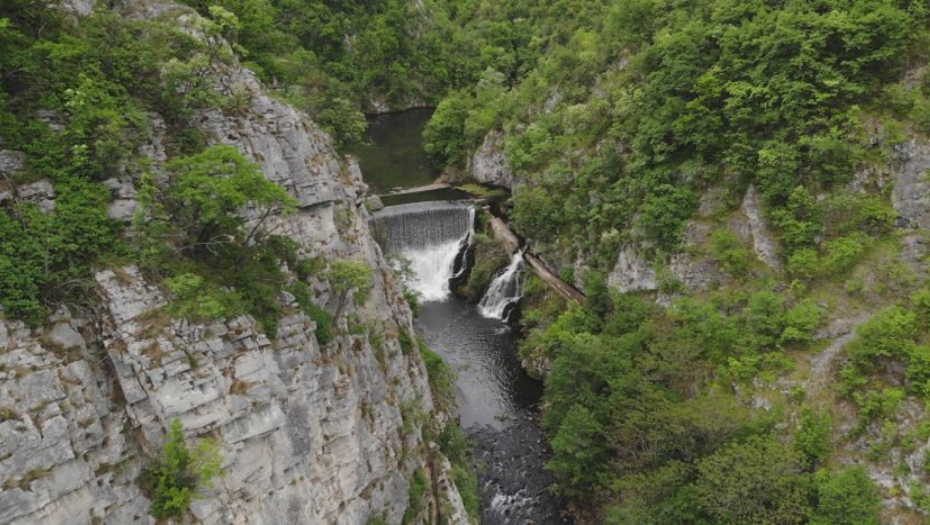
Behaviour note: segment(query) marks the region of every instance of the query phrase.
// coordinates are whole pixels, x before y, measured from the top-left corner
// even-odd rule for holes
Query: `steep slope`
[[[685,4],[650,0],[616,0],[608,2],[559,2],[561,8],[576,9],[582,25],[541,48],[529,69],[514,77],[489,68],[472,89],[453,92],[439,106],[424,135],[432,154],[469,178],[513,188],[509,217],[515,228],[559,274],[585,290],[588,304],[566,311],[530,293],[521,355],[547,377],[545,426],[561,491],[576,498],[578,515],[596,523],[925,523],[930,509],[926,455],[930,430],[928,419],[927,212],[928,18],[925,4],[861,0],[791,2],[704,0]],[[548,19],[531,17],[521,22],[540,41],[548,34]]]
[[[194,121],[211,143],[229,144],[259,164],[268,179],[286,188],[299,203],[296,213],[274,219],[267,227],[298,242],[301,255],[326,260],[358,259],[374,269],[370,299],[362,306],[348,304],[331,341],[319,340],[317,325],[287,292],[279,298],[285,314],[273,339],[249,316],[197,324],[169,315],[164,291],[132,265],[102,269],[95,275],[97,306],[92,310],[58,311],[43,328],[31,329],[15,320],[0,320],[0,479],[0,523],[105,523],[153,522],[140,481],[148,458],[159,453],[168,423],[178,418],[188,435],[217,437],[223,457],[223,476],[190,509],[195,519],[205,523],[363,523],[380,519],[398,523],[411,505],[439,510],[451,524],[468,521],[453,483],[447,477],[448,463],[420,431],[435,415],[425,368],[418,354],[400,343],[413,335],[411,314],[379,249],[369,235],[358,166],[334,153],[329,137],[294,108],[270,98],[250,72],[233,63],[217,79],[248,98],[240,111],[229,115],[218,110],[200,112]],[[106,182],[113,192],[110,216],[127,221],[133,214],[140,173],[129,172]],[[122,17],[172,17],[190,28],[198,15],[173,3],[133,1],[121,8]],[[151,141],[143,147],[156,171],[166,158],[160,117],[152,115]],[[339,295],[328,280],[319,275],[310,282],[314,302],[335,310]],[[429,506],[410,499],[411,480],[418,468],[430,473]],[[74,11],[86,15],[92,3],[83,1]]]

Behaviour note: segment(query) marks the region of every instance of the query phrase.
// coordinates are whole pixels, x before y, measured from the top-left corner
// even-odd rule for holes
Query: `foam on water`
[[[521,280],[524,268],[522,250],[514,254],[511,262],[492,282],[479,304],[479,311],[483,316],[502,320],[506,320],[515,304],[522,298],[522,284]]]
[[[464,270],[464,264],[456,270],[456,261],[460,253],[467,248],[473,233],[475,207],[467,203],[438,201],[417,203],[388,207],[374,214],[371,223],[376,238],[385,250],[408,262],[409,272],[405,272],[405,284],[425,302],[446,300],[450,294],[449,281]]]

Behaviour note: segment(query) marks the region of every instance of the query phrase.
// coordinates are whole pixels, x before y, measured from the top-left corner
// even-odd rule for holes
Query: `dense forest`
[[[580,518],[609,523],[876,523],[894,518],[919,524],[930,510],[930,461],[924,460],[930,431],[930,293],[921,259],[903,258],[901,219],[892,204],[893,172],[903,146],[930,133],[930,7],[916,0],[503,0],[376,0],[365,2],[310,0],[185,0],[204,17],[198,39],[167,22],[124,19],[103,8],[78,22],[48,1],[6,0],[0,7],[0,135],[3,148],[25,152],[27,161],[15,184],[50,178],[56,198],[54,214],[34,204],[0,204],[0,300],[5,314],[38,326],[60,304],[87,304],[91,269],[118,261],[137,263],[172,291],[174,313],[204,319],[251,313],[273,334],[282,310],[276,298],[286,289],[301,301],[325,335],[332,319],[280,273],[285,264],[305,277],[324,271],[320,260],[299,260],[288,238],[258,234],[234,213],[245,206],[273,214],[293,211],[294,201],[231,148],[210,146],[188,123],[200,109],[244,112],[242,96],[215,88],[216,73],[238,59],[279,98],[305,111],[344,148],[363,138],[366,112],[435,105],[425,136],[427,150],[448,173],[467,172],[469,160],[489,132],[501,133],[507,162],[517,179],[507,213],[518,233],[588,296],[583,306],[526,302],[522,353],[548,361],[543,424],[554,452],[549,467]],[[166,175],[142,181],[140,220],[127,224],[107,218],[107,180],[130,164],[146,170],[139,149],[151,127],[154,113],[168,134]],[[732,225],[747,192],[757,192],[778,248],[773,265],[760,260]],[[621,292],[610,277],[620,252],[634,249],[655,273],[656,290]],[[691,288],[670,269],[680,253],[709,262],[718,270],[710,286]],[[859,320],[837,364],[824,370],[815,359],[828,349],[830,327],[836,320]],[[348,287],[365,280],[367,270],[348,263],[329,265],[327,277]],[[883,509],[882,502],[906,497],[911,508]]]
[[[445,165],[463,168],[489,131],[501,131],[508,165],[522,182],[514,188],[511,217],[517,229],[587,293],[587,304],[564,312],[542,305],[526,313],[524,355],[552,360],[546,383],[545,423],[555,455],[548,466],[560,477],[559,491],[576,498],[592,520],[624,523],[877,523],[882,501],[906,493],[917,508],[927,508],[926,468],[907,459],[927,440],[926,396],[927,330],[922,268],[903,262],[887,174],[899,145],[928,131],[927,6],[919,2],[873,1],[772,2],[626,0],[552,5],[549,12],[524,11],[531,35],[528,58],[515,70],[490,62],[474,85],[452,91],[439,105],[426,133],[427,147]],[[732,219],[748,187],[758,192],[778,246],[776,264],[763,264],[734,230]],[[619,253],[632,247],[653,266],[662,307],[649,292],[622,294],[607,282]],[[823,334],[832,320],[865,318],[834,371],[810,365],[826,346]],[[681,252],[710,262],[719,272],[710,286],[689,288],[669,267]],[[881,490],[873,483],[877,464],[894,472]]]

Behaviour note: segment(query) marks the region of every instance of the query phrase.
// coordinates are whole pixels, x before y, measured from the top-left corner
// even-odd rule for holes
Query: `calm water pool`
[[[422,132],[432,113],[433,109],[415,109],[403,112],[381,115],[369,118],[365,145],[358,146],[351,152],[358,159],[365,181],[375,194],[387,193],[393,190],[423,186],[435,181],[441,172],[431,162],[423,148]]]

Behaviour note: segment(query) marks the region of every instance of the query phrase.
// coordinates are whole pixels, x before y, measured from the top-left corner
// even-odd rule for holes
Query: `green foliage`
[[[650,237],[658,240],[668,246],[674,246],[679,242],[686,220],[692,215],[697,203],[697,195],[686,187],[677,187],[667,184],[658,186],[646,197],[641,206],[641,225]]]
[[[806,407],[800,414],[800,420],[794,436],[794,449],[806,467],[811,470],[825,461],[832,450],[831,437],[833,428],[831,416],[825,411],[815,411]]]
[[[469,270],[467,281],[456,291],[472,302],[478,302],[481,298],[498,272],[509,263],[508,254],[501,244],[491,237],[483,233],[475,233],[472,238],[472,247],[474,255],[474,262]]]
[[[907,358],[915,344],[914,339],[917,335],[916,318],[915,314],[900,307],[889,307],[880,311],[868,321],[859,327],[857,331],[858,337],[846,347],[853,361],[854,366],[865,372],[876,370],[883,360]]]
[[[612,294],[585,307],[573,306],[543,329],[533,331],[521,346],[521,355],[547,356],[553,363],[546,381],[544,425],[554,453],[548,467],[557,475],[559,491],[572,496],[596,497],[611,502],[610,523],[664,523],[714,521],[747,523],[770,516],[802,519],[807,515],[810,493],[805,472],[831,452],[829,420],[819,415],[803,415],[793,448],[779,443],[753,443],[745,449],[715,457],[706,477],[695,467],[735,439],[739,444],[749,436],[766,432],[770,423],[756,419],[728,393],[732,380],[750,380],[769,370],[780,370],[791,360],[781,351],[781,344],[805,345],[822,322],[823,310],[811,300],[792,300],[786,295],[764,290],[753,293],[737,292],[713,294],[706,300],[681,298],[662,310],[649,300],[632,295]],[[741,478],[720,478],[719,472],[730,471],[729,462],[747,462]],[[762,462],[770,457],[784,457],[771,469]],[[744,509],[725,510],[745,497]],[[714,501],[702,491],[732,499]],[[764,489],[770,481],[776,485],[773,494]]]
[[[699,475],[696,487],[699,504],[717,522],[739,524],[770,523],[798,523],[803,521],[808,513],[806,478],[801,474],[797,458],[791,449],[771,438],[754,438],[742,443],[734,443],[723,448],[699,464]]]
[[[418,347],[420,355],[426,367],[429,379],[431,389],[434,399],[439,407],[451,413],[456,404],[455,395],[455,387],[456,375],[454,370],[446,364],[440,355],[430,349],[423,340],[418,340]]]
[[[40,324],[52,305],[71,300],[82,300],[90,287],[90,265],[99,255],[117,247],[116,229],[106,215],[107,191],[99,185],[78,180],[72,180],[56,185],[58,195],[55,210],[47,215],[31,203],[21,203],[0,207],[0,303],[8,316],[23,319],[33,326]]]
[[[295,297],[298,303],[304,311],[314,322],[316,326],[315,331],[315,336],[318,342],[321,346],[325,346],[333,340],[334,336],[332,328],[333,319],[331,314],[312,301],[310,291],[306,285],[299,283],[290,287],[289,290]]]
[[[267,234],[264,228],[269,217],[292,212],[296,201],[281,187],[266,180],[258,166],[249,162],[232,147],[215,146],[195,155],[176,158],[166,164],[167,177],[163,181],[151,176],[144,177],[139,195],[140,207],[135,218],[137,254],[145,267],[168,278],[168,286],[178,300],[177,308],[179,315],[194,315],[200,317],[224,316],[243,309],[256,317],[269,335],[275,335],[280,309],[277,298],[286,284],[280,264],[289,261],[300,270],[293,241]],[[242,214],[247,209],[252,213],[248,224]],[[219,290],[233,287],[233,293]]]
[[[439,160],[460,165],[489,129],[503,130],[510,167],[526,182],[515,191],[513,220],[522,234],[567,252],[579,250],[601,258],[617,246],[603,241],[627,230],[641,228],[649,237],[673,247],[694,208],[693,193],[729,174],[757,185],[789,256],[797,249],[817,245],[823,224],[805,206],[819,208],[812,195],[841,187],[868,158],[864,139],[865,109],[882,103],[881,89],[896,81],[907,63],[909,51],[919,49],[927,10],[885,0],[845,0],[838,2],[753,2],[738,4],[723,0],[708,0],[674,5],[636,0],[605,2],[561,2],[530,8],[522,2],[503,2],[501,6],[454,6],[456,14],[470,14],[465,29],[496,27],[488,20],[510,9],[511,35],[529,43],[524,49],[540,53],[515,74],[496,60],[470,89],[451,91],[435,115],[430,140]],[[871,195],[849,208],[871,227],[864,230],[870,236],[889,226],[893,216],[884,200]],[[848,240],[831,246],[830,263],[842,271],[858,249]],[[901,119],[920,116],[915,100],[903,100],[898,111]],[[555,15],[569,9],[571,23]],[[566,25],[554,31],[550,20],[560,20]]]
[[[421,468],[414,471],[413,475],[410,481],[408,493],[408,507],[404,515],[402,523],[414,523],[417,516],[422,512],[426,505],[425,497],[429,489],[429,481],[424,470]]]
[[[824,314],[823,310],[811,299],[807,299],[799,302],[792,308],[785,313],[784,322],[784,328],[779,339],[781,343],[802,342],[807,342],[811,340],[815,331],[821,324],[823,320]]]
[[[349,299],[349,295],[354,291],[354,300],[356,304],[363,305],[367,300],[372,284],[373,271],[370,267],[361,262],[346,260],[338,260],[331,263],[326,275],[333,288],[339,295],[337,309],[333,316],[333,326],[337,323]]]
[[[173,313],[180,316],[208,319],[216,319],[223,318],[229,315],[228,294],[216,289],[210,289],[200,275],[189,273],[182,273],[166,280],[165,285],[174,296]]]
[[[743,276],[748,270],[754,257],[752,253],[732,230],[727,228],[718,228],[711,236],[710,251],[713,258],[727,271],[736,276]]]
[[[152,504],[149,512],[157,519],[181,518],[186,514],[194,498],[198,497],[198,490],[205,488],[212,488],[214,478],[221,474],[222,460],[219,449],[211,440],[199,440],[194,450],[188,449],[180,421],[175,419],[171,424],[161,456],[152,460],[147,467],[145,473],[147,486]]]
[[[365,264],[353,261],[343,260],[339,260],[331,263],[327,276],[337,293],[344,294],[354,290],[356,291],[355,297],[358,304],[363,304],[367,301],[368,295],[372,286],[372,269]]]
[[[813,525],[878,525],[881,508],[881,500],[877,489],[865,469],[860,466],[853,466],[834,473],[823,471],[817,472],[816,481],[818,503],[809,522]]]
[[[464,136],[465,121],[472,103],[470,99],[464,93],[457,93],[446,97],[437,107],[432,117],[424,130],[424,146],[427,152],[443,165],[462,166],[470,152]]]
[[[597,484],[599,476],[603,474],[603,463],[606,458],[606,445],[604,441],[604,429],[591,412],[582,406],[574,404],[559,422],[558,430],[550,441],[554,455],[546,466],[562,479],[563,484],[572,489],[572,493],[585,487]]]
[[[450,419],[446,424],[438,438],[441,451],[448,458],[452,465],[451,475],[462,498],[463,504],[470,518],[475,522],[480,522],[480,498],[477,474],[469,467],[468,458],[468,439],[456,423]]]
[[[296,203],[283,188],[267,180],[257,165],[249,162],[236,150],[229,146],[214,146],[196,155],[174,159],[166,165],[168,180],[160,184],[150,177],[145,180],[140,200],[142,206],[136,225],[150,236],[146,239],[157,245],[143,248],[151,252],[164,245],[166,235],[181,253],[199,256],[217,254],[230,244],[231,236],[241,249],[263,234],[259,229],[267,217],[274,213],[286,213],[294,209]],[[256,210],[258,222],[246,229],[245,221],[238,213],[246,208]]]
[[[462,499],[462,503],[470,519],[474,522],[480,522],[480,514],[481,505],[478,480],[477,474],[466,466],[453,465],[451,472],[451,476]]]

